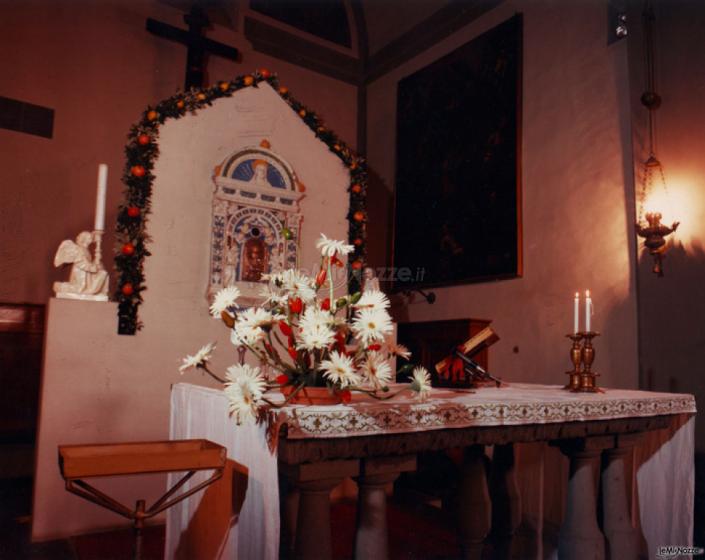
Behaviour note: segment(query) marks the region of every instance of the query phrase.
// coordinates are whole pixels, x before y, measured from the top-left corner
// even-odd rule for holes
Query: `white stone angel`
[[[62,241],[55,255],[54,266],[58,267],[68,263],[72,265],[68,282],[55,282],[53,288],[57,296],[61,298],[99,300],[107,301],[108,281],[108,274],[102,266],[99,244],[101,232],[93,232],[83,231],[77,237],[75,242],[68,240]],[[96,242],[95,259],[89,248],[92,242]]]

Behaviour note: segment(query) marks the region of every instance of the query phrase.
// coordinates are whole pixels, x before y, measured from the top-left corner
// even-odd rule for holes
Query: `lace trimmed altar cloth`
[[[426,402],[418,402],[410,395],[382,402],[357,394],[349,405],[315,406],[291,405],[273,414],[277,424],[238,426],[227,414],[227,400],[222,391],[181,383],[172,387],[170,439],[205,438],[226,446],[232,463],[232,507],[221,524],[212,522],[213,510],[208,508],[208,492],[191,497],[167,512],[166,558],[187,558],[195,553],[194,546],[202,547],[203,529],[199,529],[199,517],[211,516],[211,521],[205,521],[210,558],[279,558],[279,504],[277,458],[270,450],[272,436],[285,424],[288,439],[332,438],[366,436],[481,426],[509,426],[606,420],[623,418],[696,413],[695,398],[691,395],[611,389],[599,394],[565,392],[558,386],[515,384],[500,389],[482,388],[473,393],[434,388]],[[655,446],[656,451],[641,466],[637,474],[638,488],[650,489],[639,493],[641,525],[651,551],[662,544],[690,544],[693,526],[694,448],[694,421],[692,417],[672,438]],[[669,483],[663,481],[664,473],[669,473]]]

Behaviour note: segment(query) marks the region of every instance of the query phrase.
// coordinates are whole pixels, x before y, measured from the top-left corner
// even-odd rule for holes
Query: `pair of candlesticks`
[[[593,331],[572,333],[565,336],[572,340],[572,345],[570,353],[571,362],[573,363],[573,370],[565,373],[569,376],[569,381],[564,389],[574,392],[603,392],[597,385],[596,379],[598,374],[591,370],[595,359],[595,350],[592,344],[592,339],[600,335]]]

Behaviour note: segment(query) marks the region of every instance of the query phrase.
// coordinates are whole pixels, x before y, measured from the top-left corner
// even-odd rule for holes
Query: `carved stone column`
[[[566,505],[563,522],[560,531],[558,547],[558,558],[568,560],[603,560],[605,556],[605,546],[604,537],[597,524],[596,505],[596,482],[595,475],[598,471],[600,454],[603,449],[612,445],[615,439],[611,437],[597,437],[577,440],[571,440],[558,442],[560,449],[570,459],[570,470]]]
[[[356,476],[359,472],[359,460],[340,460],[316,463],[306,463],[298,465],[286,465],[283,469],[290,482],[298,491],[298,513],[295,522],[296,529],[294,547],[294,557],[301,560],[314,558],[322,560],[329,560],[332,556],[330,514],[330,491],[346,477]],[[290,518],[287,523],[293,523]]]
[[[464,450],[463,462],[461,467],[458,494],[458,523],[459,535],[465,559],[480,559],[485,540],[489,532],[491,524],[491,508],[486,477],[484,446],[480,445],[473,445]]]
[[[516,470],[514,450],[513,444],[494,445],[489,480],[489,488],[492,504],[492,539],[494,543],[494,558],[511,558],[512,539],[521,522],[521,500],[516,477]]]
[[[416,456],[412,455],[408,456],[372,458],[361,460],[360,476],[356,478],[358,485],[357,524],[354,545],[354,558],[361,560],[383,560],[388,558],[388,536],[385,486],[395,480],[401,472],[416,470]]]
[[[640,537],[638,532],[632,524],[626,489],[627,480],[625,464],[633,452],[633,446],[637,441],[637,436],[617,436],[617,447],[605,450],[602,477],[603,515],[603,529],[608,542],[607,557],[614,560],[626,560],[638,558],[640,553]]]

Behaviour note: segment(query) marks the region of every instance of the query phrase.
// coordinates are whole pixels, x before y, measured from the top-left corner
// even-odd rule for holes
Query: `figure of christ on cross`
[[[146,28],[150,33],[187,45],[187,52],[186,73],[184,89],[204,87],[205,67],[205,58],[208,53],[237,61],[239,57],[239,51],[235,48],[209,39],[203,36],[203,30],[208,28],[210,23],[206,14],[198,4],[194,4],[189,14],[184,15],[184,20],[188,27],[188,31],[183,30],[150,18],[146,19]]]

